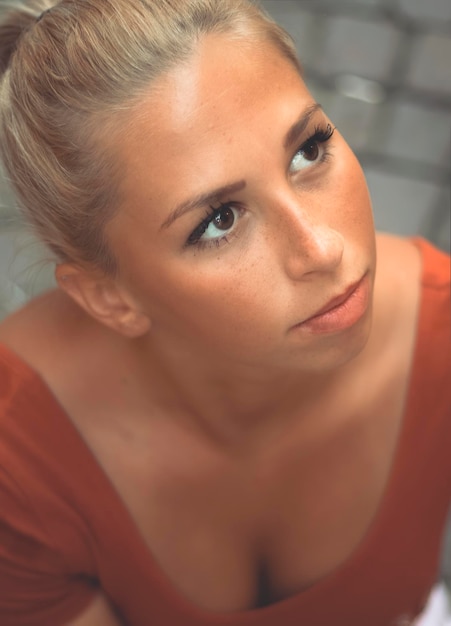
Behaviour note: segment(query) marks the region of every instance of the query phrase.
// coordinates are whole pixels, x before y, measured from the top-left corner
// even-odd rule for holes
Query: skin
[[[33,302],[2,325],[0,337],[41,374],[79,430],[113,484],[155,558],[176,589],[198,606],[215,611],[240,611],[291,596],[326,575],[346,560],[363,538],[377,510],[388,478],[402,418],[415,335],[420,265],[417,252],[409,242],[382,236],[375,239],[370,200],[360,165],[338,131],[317,152],[306,147],[308,138],[331,122],[317,110],[304,130],[288,147],[283,145],[287,132],[315,102],[294,67],[267,43],[235,43],[219,36],[205,38],[191,58],[155,83],[131,114],[119,137],[108,138],[123,167],[122,207],[105,233],[121,268],[115,279],[73,263],[57,267],[60,289]],[[229,238],[203,247],[185,245],[210,208],[198,207],[163,228],[175,206],[198,194],[242,180],[247,185],[214,201],[233,203],[230,232],[209,227],[208,236]],[[344,331],[322,334],[295,327],[366,274],[370,290],[367,309],[359,321]]]
[[[305,157],[297,151],[319,128],[326,130],[330,122],[321,110],[315,111],[305,129],[286,147],[283,140],[290,127],[316,103],[293,66],[268,44],[236,44],[228,49],[225,63],[223,37],[209,37],[201,45],[190,61],[161,79],[137,107],[119,143],[118,156],[125,170],[122,192],[127,201],[106,231],[120,265],[120,276],[108,290],[135,315],[128,333],[137,335],[136,350],[142,368],[159,377],[163,366],[167,383],[176,388],[182,409],[222,435],[236,419],[235,429],[261,428],[277,407],[285,406],[287,413],[314,402],[319,390],[331,385],[344,366],[361,352],[370,336],[371,304],[362,319],[347,331],[317,335],[292,327],[311,316],[367,273],[372,288],[376,264],[375,239],[370,200],[361,167],[337,129],[329,141],[319,145],[318,158]],[[214,204],[233,202],[232,228],[225,233],[212,225],[201,241],[202,247],[185,245],[191,233],[205,217],[210,206],[202,206],[183,215],[167,227],[162,227],[175,206],[198,194],[243,180],[246,187],[219,198]],[[85,307],[91,306],[91,314],[105,313],[105,304],[86,299],[86,285],[81,285]],[[80,277],[69,274],[69,290],[79,301]],[[205,238],[227,234],[228,241],[211,242]],[[61,284],[68,275],[64,266],[58,270]],[[101,320],[117,329],[117,317]]]

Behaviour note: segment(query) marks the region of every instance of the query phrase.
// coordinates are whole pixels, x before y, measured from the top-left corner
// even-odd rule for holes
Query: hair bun
[[[4,74],[17,47],[19,41],[23,34],[33,26],[42,14],[44,12],[52,7],[56,3],[49,0],[37,0],[39,1],[21,2],[10,2],[8,6],[1,12],[0,19],[0,76]]]

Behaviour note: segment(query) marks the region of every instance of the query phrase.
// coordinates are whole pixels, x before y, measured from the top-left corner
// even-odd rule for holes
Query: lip
[[[331,299],[327,304],[310,317],[294,327],[295,329],[299,328],[312,333],[324,333],[337,332],[351,327],[361,319],[367,310],[370,296],[370,285],[368,273],[366,273],[359,281],[348,287],[344,293]]]

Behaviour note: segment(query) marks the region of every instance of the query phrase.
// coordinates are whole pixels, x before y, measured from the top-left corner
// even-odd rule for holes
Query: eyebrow
[[[291,126],[286,135],[284,141],[284,145],[285,149],[289,148],[298,140],[300,135],[304,132],[313,116],[317,111],[322,110],[322,105],[318,103],[314,103],[305,110],[297,121]]]
[[[200,194],[178,205],[170,214],[162,225],[160,229],[168,228],[173,222],[186,213],[200,207],[214,204],[216,202],[222,197],[229,194],[235,193],[242,190],[246,187],[246,181],[241,180],[205,193]]]
[[[220,200],[223,196],[233,194],[246,188],[246,180],[241,180],[198,195],[181,203],[175,207],[161,226],[160,230],[166,229],[174,222],[186,213],[203,206],[211,205]],[[291,126],[286,135],[283,142],[284,148],[287,149],[293,145],[304,131],[308,125],[312,117],[317,111],[323,109],[319,103],[315,103],[307,108],[296,122]]]

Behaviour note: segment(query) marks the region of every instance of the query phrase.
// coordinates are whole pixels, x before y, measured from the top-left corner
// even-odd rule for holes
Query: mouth
[[[320,309],[311,316],[299,324],[297,324],[293,329],[302,329],[311,333],[319,333],[336,332],[351,327],[361,319],[365,313],[368,307],[370,294],[370,284],[368,272],[357,282],[352,284],[341,294],[331,299]]]

